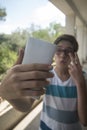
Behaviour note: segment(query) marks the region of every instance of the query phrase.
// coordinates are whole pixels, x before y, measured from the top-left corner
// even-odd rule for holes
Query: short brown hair
[[[79,51],[78,50],[78,43],[74,36],[66,34],[64,34],[60,36],[54,41],[54,45],[55,43],[56,45],[60,43],[59,42],[63,40],[68,41],[72,44],[74,51],[75,52]]]

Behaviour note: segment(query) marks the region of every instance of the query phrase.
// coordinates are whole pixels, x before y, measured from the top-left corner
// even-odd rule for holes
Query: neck
[[[56,66],[55,69],[54,69],[59,78],[63,81],[67,80],[70,76],[69,71],[68,73],[68,69],[58,69]]]

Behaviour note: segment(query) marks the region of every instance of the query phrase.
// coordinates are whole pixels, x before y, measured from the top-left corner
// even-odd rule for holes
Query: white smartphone
[[[25,48],[24,56],[22,64],[27,64],[38,63],[47,64],[51,64],[53,60],[53,57],[55,53],[56,49],[56,45],[52,44],[49,42],[48,42],[38,39],[30,37],[28,40],[28,41]],[[37,96],[31,98],[38,99],[39,99],[39,97],[35,97]]]
[[[51,64],[52,63],[54,54],[56,50],[56,45],[52,44],[49,42],[34,38],[30,37],[28,40],[27,44],[26,45],[24,55],[23,62],[21,63],[25,64],[40,63],[47,64]]]

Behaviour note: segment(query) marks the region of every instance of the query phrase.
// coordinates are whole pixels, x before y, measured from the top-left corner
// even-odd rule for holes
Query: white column
[[[85,50],[86,60],[87,62],[87,26],[85,29]]]
[[[86,29],[86,35],[85,36],[86,40],[85,45],[86,43],[86,61],[87,59],[87,26]]]
[[[87,53],[87,28],[85,27],[84,26],[84,31],[83,44],[83,61],[86,61]]]
[[[81,64],[82,64],[83,60],[83,25],[77,25],[77,40],[79,44],[79,48],[78,53]]]
[[[75,14],[68,14],[70,15],[66,15],[66,31],[65,29],[66,34],[70,34],[75,36]]]

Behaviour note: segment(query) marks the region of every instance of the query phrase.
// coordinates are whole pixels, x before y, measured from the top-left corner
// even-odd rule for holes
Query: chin
[[[62,69],[68,69],[68,65],[66,64],[61,64],[60,67]]]

